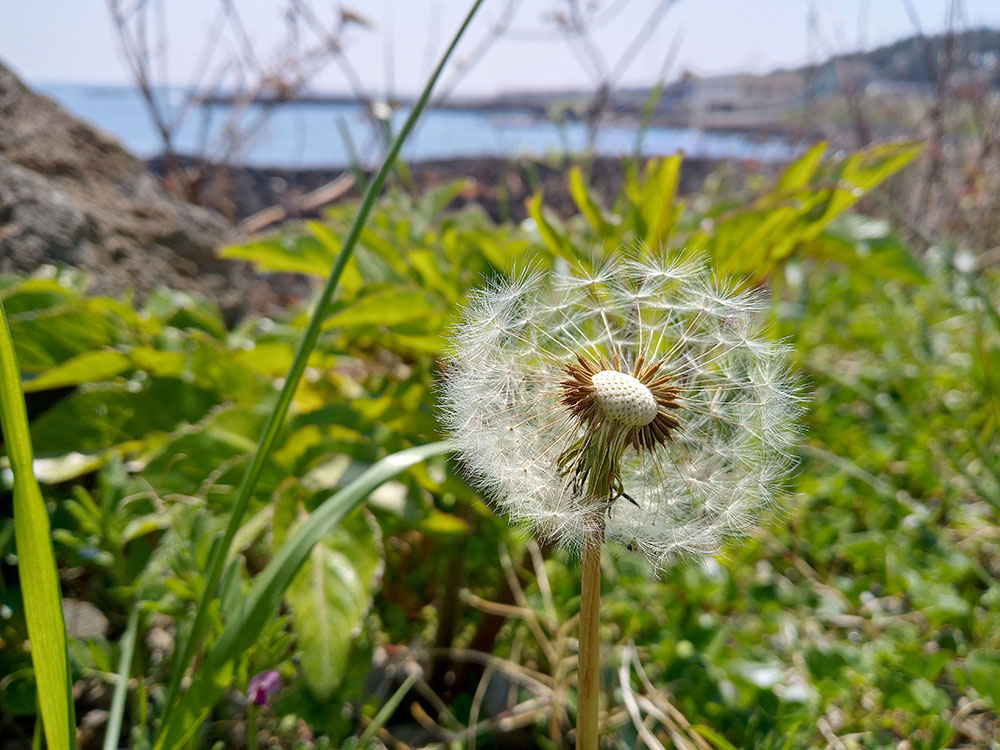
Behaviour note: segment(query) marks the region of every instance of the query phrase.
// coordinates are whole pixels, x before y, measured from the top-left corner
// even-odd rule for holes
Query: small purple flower
[[[281,686],[281,679],[279,673],[274,670],[267,670],[252,677],[249,684],[247,695],[248,700],[255,705],[262,706],[267,704],[270,698],[280,690]]]

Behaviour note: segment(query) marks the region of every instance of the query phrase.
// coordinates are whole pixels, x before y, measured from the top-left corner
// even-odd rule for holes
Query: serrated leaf
[[[852,155],[844,163],[839,171],[837,186],[827,191],[826,200],[821,212],[812,223],[806,239],[816,236],[834,219],[855,203],[869,191],[913,161],[924,150],[924,143],[903,143],[901,144],[880,144]]]

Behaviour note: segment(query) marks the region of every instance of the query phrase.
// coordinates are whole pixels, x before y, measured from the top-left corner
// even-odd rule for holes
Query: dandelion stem
[[[591,532],[584,541],[582,564],[581,601],[578,666],[578,688],[576,750],[598,750],[598,735],[600,646],[599,637],[600,590],[601,575],[600,562],[603,533],[603,528]]]

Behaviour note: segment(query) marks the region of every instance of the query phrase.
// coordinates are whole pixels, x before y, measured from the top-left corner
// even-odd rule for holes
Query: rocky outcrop
[[[166,194],[145,164],[109,136],[74,118],[56,103],[31,91],[7,68],[0,64],[0,272],[32,271],[44,263],[69,264],[91,272],[94,292],[119,295],[132,291],[140,298],[158,286],[198,291],[212,298],[232,317],[249,308],[256,284],[249,267],[217,258],[215,250],[225,242],[231,226],[219,215]]]

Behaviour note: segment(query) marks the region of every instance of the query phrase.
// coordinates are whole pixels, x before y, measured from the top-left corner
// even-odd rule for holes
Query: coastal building
[[[805,74],[801,71],[780,71],[764,76],[742,74],[702,77],[687,73],[665,89],[659,109],[663,113],[683,118],[694,127],[725,128],[753,128],[765,123],[774,121],[776,116],[803,105],[807,91]]]

